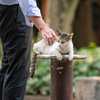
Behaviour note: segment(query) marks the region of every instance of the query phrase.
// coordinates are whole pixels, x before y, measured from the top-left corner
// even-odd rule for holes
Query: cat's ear
[[[60,36],[61,36],[62,33],[60,32],[62,31],[56,30],[57,31],[57,35]]]
[[[67,36],[69,37],[67,38],[72,39],[74,33],[72,33]]]

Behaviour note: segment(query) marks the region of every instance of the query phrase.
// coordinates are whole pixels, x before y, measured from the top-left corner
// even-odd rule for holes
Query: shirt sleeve
[[[18,2],[23,13],[25,17],[26,23],[27,25],[32,27],[33,25],[33,24],[29,17],[27,16],[35,16],[42,17],[41,14],[40,9],[37,7],[36,0],[18,0]]]
[[[41,17],[41,13],[39,8],[37,7],[36,0],[18,0],[20,6],[22,11],[25,16],[37,16]]]

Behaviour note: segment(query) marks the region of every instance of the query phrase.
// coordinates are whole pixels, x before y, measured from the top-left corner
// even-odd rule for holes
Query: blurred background
[[[84,77],[84,76],[88,77],[92,77],[96,76],[100,77],[100,33],[100,0],[37,0],[37,4],[41,11],[43,18],[49,27],[51,27],[56,32],[57,29],[61,30],[62,32],[71,33],[73,32],[74,34],[73,39],[74,49],[74,53],[77,54],[85,54],[88,56],[86,60],[74,60],[73,63],[73,95],[74,99],[76,99],[75,96],[76,89],[75,84],[75,78],[78,77]],[[35,100],[50,100],[50,74],[50,60],[41,60],[43,59],[39,60],[38,59],[35,75],[33,79],[33,80],[28,79],[26,90],[26,93],[25,100],[31,99],[35,98]],[[32,44],[33,44],[41,39],[41,36],[36,27],[34,25],[33,30],[33,39]],[[3,55],[1,43],[1,40],[0,43],[0,65],[1,67],[1,62]],[[33,54],[33,50],[31,53],[31,58]],[[98,99],[95,100],[100,100],[100,98]],[[43,98],[41,96],[42,94]],[[100,90],[100,85],[99,88]],[[80,99],[83,100],[85,99]]]

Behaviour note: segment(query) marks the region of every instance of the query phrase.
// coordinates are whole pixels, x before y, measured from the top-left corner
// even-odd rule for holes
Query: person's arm
[[[48,44],[52,44],[54,40],[54,37],[57,42],[57,37],[54,31],[48,27],[44,21],[43,20],[41,16],[40,10],[39,9],[36,4],[36,0],[18,0],[20,6],[24,15],[28,17],[28,15],[30,19],[35,25],[39,30],[40,31],[42,36],[47,44],[50,43]]]
[[[50,46],[54,41],[54,37],[57,42],[57,37],[54,31],[48,27],[41,17],[31,16],[28,17],[31,19],[31,20],[39,30],[40,31],[42,36],[47,44],[48,44],[49,41]]]

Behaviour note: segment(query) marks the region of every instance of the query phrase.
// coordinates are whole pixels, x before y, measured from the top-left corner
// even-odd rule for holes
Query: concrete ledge
[[[76,91],[76,100],[100,100],[100,77],[79,77],[77,78],[76,79],[75,83]]]

